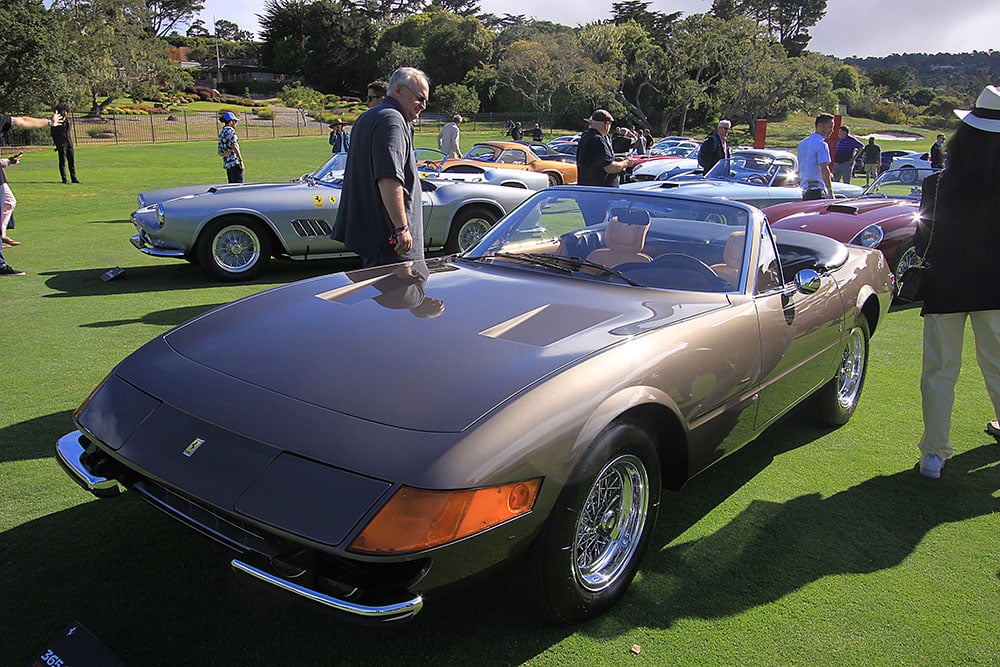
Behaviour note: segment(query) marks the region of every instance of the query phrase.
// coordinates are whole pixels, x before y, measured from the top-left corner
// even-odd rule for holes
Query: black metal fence
[[[93,117],[78,113],[71,113],[71,131],[76,146],[197,141],[215,140],[222,127],[218,113],[179,110],[166,113],[134,114],[109,114]],[[266,109],[263,115],[245,112],[236,128],[240,139],[254,139],[305,136],[323,136],[330,131],[326,123],[318,121],[295,110],[279,109]],[[519,114],[482,113],[465,115],[464,127],[476,132],[483,131],[495,132],[498,139],[506,138],[508,121],[521,121],[525,139],[530,138],[530,130],[536,121],[535,115]],[[12,130],[2,138],[2,145],[17,146],[52,146],[50,134],[47,128],[40,130]],[[417,132],[422,134],[435,133],[452,117],[442,114],[427,114],[418,121]],[[543,125],[546,139],[551,138],[553,130]]]

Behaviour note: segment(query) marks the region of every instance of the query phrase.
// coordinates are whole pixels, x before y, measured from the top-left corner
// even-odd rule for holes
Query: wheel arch
[[[219,221],[234,221],[252,219],[263,224],[270,240],[272,249],[272,255],[278,254],[279,248],[282,253],[288,253],[284,241],[278,233],[273,222],[269,218],[254,210],[228,210],[220,212],[215,212],[201,221],[198,226],[191,249],[195,249],[202,240],[202,236],[206,228],[213,223]]]
[[[643,427],[653,439],[660,459],[661,478],[663,486],[671,490],[678,490],[687,481],[689,464],[688,446],[688,434],[674,402],[660,390],[652,387],[634,386],[623,390],[609,397],[593,410],[590,417],[579,432],[575,448],[578,453],[575,460],[582,458],[601,432],[615,421],[627,421]]]

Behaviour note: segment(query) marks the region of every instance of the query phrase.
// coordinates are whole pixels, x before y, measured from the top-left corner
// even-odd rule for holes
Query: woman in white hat
[[[946,169],[927,178],[922,185],[921,218],[915,238],[916,252],[928,262],[923,308],[923,367],[921,381],[923,432],[920,442],[920,473],[929,478],[939,478],[945,462],[952,453],[950,426],[955,385],[959,374],[966,319],[972,322],[978,362],[994,409],[994,419],[1000,418],[1000,266],[995,253],[1000,244],[1000,91],[993,85],[985,87],[972,110],[955,110],[962,122],[948,143]],[[1000,441],[1000,425],[993,419],[987,423],[986,431]]]

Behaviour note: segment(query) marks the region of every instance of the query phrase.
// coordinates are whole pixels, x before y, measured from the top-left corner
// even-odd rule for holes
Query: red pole
[[[758,119],[755,121],[754,144],[754,149],[763,149],[766,143],[767,125],[767,119]]]

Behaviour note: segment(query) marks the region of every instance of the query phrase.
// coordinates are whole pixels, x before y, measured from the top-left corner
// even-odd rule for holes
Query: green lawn
[[[792,416],[664,500],[654,541],[639,577],[621,604],[595,621],[570,629],[548,627],[525,612],[511,578],[485,582],[447,598],[431,600],[413,623],[393,629],[357,628],[256,589],[228,568],[229,552],[167,518],[128,493],[112,500],[93,500],[63,474],[52,455],[55,439],[72,429],[71,412],[116,363],[146,341],[205,309],[277,284],[351,266],[350,262],[276,266],[253,284],[222,285],[209,281],[197,266],[145,257],[128,244],[136,192],[171,185],[219,182],[224,175],[212,141],[191,143],[79,148],[76,154],[81,185],[61,185],[53,151],[34,151],[8,172],[19,202],[13,236],[24,244],[7,252],[7,260],[29,275],[0,279],[3,390],[0,401],[0,664],[24,665],[68,623],[79,620],[130,665],[454,664],[621,665],[997,665],[1000,630],[1000,448],[981,431],[991,411],[970,343],[958,389],[953,435],[957,453],[937,483],[922,479],[913,469],[921,427],[918,388],[921,322],[916,308],[894,309],[872,340],[871,368],[860,407],[851,422],[838,430],[816,429],[801,414]],[[286,180],[314,168],[329,155],[325,137],[244,142],[248,180]],[[105,283],[99,276],[114,265],[125,268],[125,278]]]

